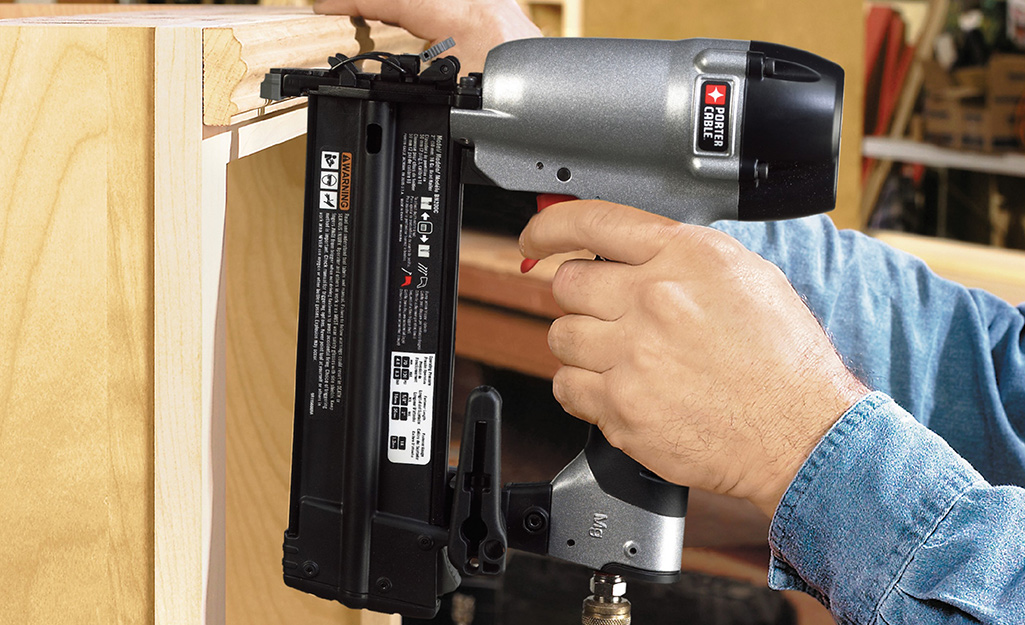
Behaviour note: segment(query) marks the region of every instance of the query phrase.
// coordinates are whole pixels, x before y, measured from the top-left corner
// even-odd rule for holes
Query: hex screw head
[[[426,535],[419,535],[417,541],[418,547],[422,550],[427,551],[434,547],[434,540],[430,537]]]
[[[595,573],[590,581],[591,590],[596,599],[607,601],[613,601],[625,595],[626,589],[626,582],[621,576],[612,574],[599,573]]]
[[[537,533],[544,530],[547,525],[547,520],[544,514],[536,510],[532,510],[525,515],[523,521],[524,528],[531,533]]]
[[[306,578],[312,578],[316,576],[319,572],[319,567],[316,562],[308,560],[302,564],[301,569]]]
[[[376,587],[379,592],[384,593],[389,592],[392,588],[392,582],[386,577],[381,577],[376,580]]]

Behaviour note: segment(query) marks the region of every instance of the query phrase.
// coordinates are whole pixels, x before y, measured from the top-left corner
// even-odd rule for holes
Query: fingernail
[[[535,259],[531,259],[527,258],[522,261],[520,268],[521,273],[526,273],[532,269],[539,261]]]

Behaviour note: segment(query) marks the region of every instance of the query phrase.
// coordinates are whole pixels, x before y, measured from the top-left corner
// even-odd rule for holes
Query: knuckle
[[[736,239],[711,227],[691,227],[679,235],[680,239],[693,249],[706,260],[722,263],[727,263],[746,250]]]
[[[624,451],[627,444],[627,433],[624,428],[615,426],[609,423],[605,423],[599,426],[610,445],[620,450]]]
[[[634,403],[634,399],[627,376],[617,375],[610,382],[608,386],[608,394],[607,401],[609,414],[614,416],[616,421],[622,423],[627,423],[637,411],[637,407]]]
[[[747,251],[736,239],[720,231],[710,228],[701,228],[694,236],[704,249],[705,253],[710,255],[711,258],[721,263],[729,263]]]
[[[674,323],[678,322],[682,312],[681,300],[685,298],[682,285],[670,279],[652,280],[641,289],[638,299],[643,309],[657,324]]]
[[[569,409],[574,406],[574,397],[572,385],[569,380],[570,374],[570,370],[566,367],[560,367],[553,376],[552,381],[552,387],[553,395],[558,402],[568,411],[573,412]]]
[[[596,202],[589,205],[588,209],[581,218],[580,225],[581,230],[587,238],[593,238],[610,229],[614,229],[618,219],[619,209],[618,205],[607,202]]]
[[[555,320],[551,325],[547,335],[549,348],[556,357],[559,357],[565,350],[567,338],[567,333],[565,317],[562,317]]]
[[[563,293],[570,289],[573,284],[577,281],[580,271],[580,263],[570,260],[562,263],[557,270],[552,282],[552,286],[553,292],[559,293]]]
[[[667,219],[659,224],[655,232],[655,237],[663,243],[663,247],[667,245],[673,244],[685,239],[690,236],[690,232],[694,227]]]

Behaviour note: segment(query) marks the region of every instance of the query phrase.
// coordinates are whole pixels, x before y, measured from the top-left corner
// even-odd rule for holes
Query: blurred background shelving
[[[1025,249],[1025,20],[1025,3],[1020,0],[906,0],[865,3],[865,137],[862,142],[863,170],[862,227],[942,237],[999,247]]]

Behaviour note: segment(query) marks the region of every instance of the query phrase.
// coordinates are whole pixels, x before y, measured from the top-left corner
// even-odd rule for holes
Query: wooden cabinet
[[[209,7],[0,21],[0,277],[0,562],[0,613],[4,622],[123,623],[340,623],[360,618],[332,603],[289,590],[280,582],[280,539],[286,523],[290,402],[294,345],[263,353],[262,319],[294,327],[296,290],[247,288],[266,259],[247,247],[256,231],[289,250],[281,265],[265,268],[298,279],[298,244],[305,114],[302,101],[271,104],[258,98],[258,83],[269,66],[323,65],[328,55],[378,46],[395,52],[420,50],[423,43],[396,29],[378,24],[355,28],[348,18],[315,16],[308,10]],[[298,182],[275,172],[298,168]],[[274,377],[268,390],[254,371]]]

